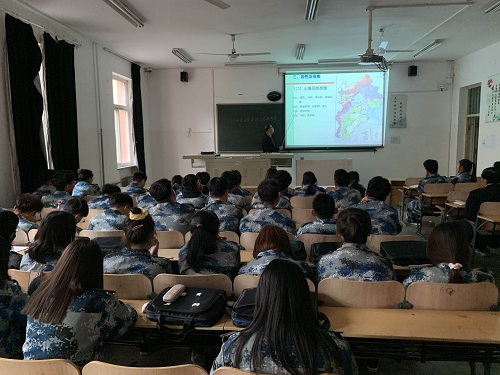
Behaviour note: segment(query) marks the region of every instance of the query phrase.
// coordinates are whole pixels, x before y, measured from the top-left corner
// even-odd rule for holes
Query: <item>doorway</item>
[[[479,121],[480,103],[481,85],[479,85],[469,88],[467,92],[467,116],[466,123],[465,144],[464,157],[477,164],[478,143],[479,135]]]

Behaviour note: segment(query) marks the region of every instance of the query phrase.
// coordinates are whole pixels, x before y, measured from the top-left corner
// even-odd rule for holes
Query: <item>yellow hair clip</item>
[[[129,218],[132,220],[141,220],[145,219],[148,215],[148,211],[143,208],[140,208],[141,212],[137,214],[132,213],[132,210],[129,214]]]

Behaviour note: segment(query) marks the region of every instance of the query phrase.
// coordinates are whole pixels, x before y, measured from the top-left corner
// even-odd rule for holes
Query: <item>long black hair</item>
[[[317,182],[317,179],[315,175],[312,171],[305,171],[303,175],[302,185],[307,187],[305,194],[309,196],[314,195],[315,195],[317,191],[316,190],[314,186]]]
[[[11,245],[12,242],[15,237],[17,227],[19,220],[18,216],[14,213],[8,210],[0,209],[0,287],[4,287],[5,281],[9,279],[8,272],[8,268]]]
[[[217,238],[219,231],[219,220],[214,212],[206,210],[202,210],[193,215],[190,224],[191,237],[187,245],[187,262],[192,270],[198,272],[205,267],[206,255],[215,253],[217,250]]]
[[[344,360],[341,352],[330,334],[320,327],[316,313],[311,301],[309,289],[303,272],[299,266],[287,260],[275,259],[269,263],[261,275],[257,290],[255,304],[254,319],[251,325],[242,331],[234,341],[235,349],[235,364],[239,364],[243,356],[243,349],[250,338],[255,336],[250,355],[253,369],[260,368],[263,361],[262,350],[264,346],[270,348],[270,353],[274,362],[292,374],[318,374],[317,353],[326,359],[325,364],[335,362],[339,367],[343,367],[345,375],[352,374],[352,366],[348,360]],[[295,348],[296,354],[291,351],[291,347]],[[329,372],[334,369],[323,369]]]

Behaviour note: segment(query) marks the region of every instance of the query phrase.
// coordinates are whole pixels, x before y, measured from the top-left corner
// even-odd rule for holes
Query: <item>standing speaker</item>
[[[188,82],[188,73],[184,71],[183,71],[181,72],[180,73],[180,81],[183,82]]]
[[[411,77],[417,76],[417,66],[413,65],[408,67],[408,76]]]

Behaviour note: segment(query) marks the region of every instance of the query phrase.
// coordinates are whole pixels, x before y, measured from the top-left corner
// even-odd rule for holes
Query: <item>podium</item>
[[[267,153],[269,154],[228,156],[208,155],[185,155],[182,159],[190,159],[192,168],[203,168],[213,177],[220,176],[224,171],[231,170],[238,170],[242,175],[242,185],[249,186],[256,186],[263,180],[267,170],[272,166],[287,167],[292,167],[293,157],[293,153]]]

